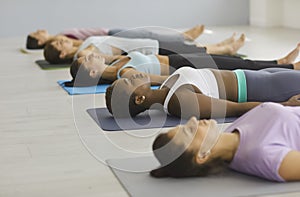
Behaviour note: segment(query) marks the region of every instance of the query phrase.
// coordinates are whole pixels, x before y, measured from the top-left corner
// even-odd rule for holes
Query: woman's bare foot
[[[294,60],[298,57],[300,49],[300,43],[298,43],[297,47],[294,49],[284,57],[278,60],[277,61],[278,64],[289,64],[293,63]]]
[[[246,37],[245,34],[241,34],[240,38],[236,40],[236,41],[232,43],[227,45],[228,47],[227,46],[228,50],[227,48],[228,52],[228,55],[235,55],[240,48],[244,45]]]
[[[235,40],[236,33],[234,32],[231,37],[228,38],[224,40],[219,43],[217,43],[218,46],[227,45],[233,43]]]
[[[225,45],[220,45],[220,46],[216,44],[210,45],[205,45],[207,53],[209,54],[224,55],[235,55],[238,50],[244,45],[245,41],[246,38],[244,34],[242,34],[239,39],[229,44]],[[199,46],[198,44],[197,46]]]
[[[184,32],[183,33],[184,38],[189,41],[193,41],[197,38],[204,32],[205,26],[203,25],[198,25]]]
[[[293,64],[294,70],[300,70],[300,61],[298,62]]]

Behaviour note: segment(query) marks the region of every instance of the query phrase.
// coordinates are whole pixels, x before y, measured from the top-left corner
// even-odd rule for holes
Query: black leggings
[[[204,47],[197,47],[196,45],[192,44],[190,45],[183,42],[173,42],[159,41],[159,54],[162,55],[169,55],[188,54],[194,54],[205,55],[206,53],[206,48]]]
[[[169,56],[170,73],[172,73],[176,70],[182,67],[186,66],[198,69],[205,68],[211,68],[223,70],[248,69],[246,70],[257,70],[274,67],[283,68],[293,69],[293,64],[277,64],[277,61],[263,61],[249,60],[245,60],[239,57],[219,55],[212,55],[201,53],[196,54],[174,54]]]

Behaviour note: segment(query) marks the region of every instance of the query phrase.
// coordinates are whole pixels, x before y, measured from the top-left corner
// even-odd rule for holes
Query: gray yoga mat
[[[140,114],[132,119],[126,118],[118,119],[116,120],[109,112],[106,108],[93,108],[87,110],[88,113],[92,118],[98,125],[102,130],[109,131],[131,130],[142,129],[156,128],[167,127],[173,127],[179,124],[183,124],[187,122],[187,120],[168,115],[164,112],[160,110],[149,110],[145,112]],[[232,118],[221,119],[217,119],[218,123],[226,123],[234,121],[237,117],[230,117]],[[150,115],[152,118],[151,120]]]
[[[52,70],[63,69],[70,68],[70,64],[51,64],[45,60],[36,60],[35,62],[41,69],[46,70]]]
[[[171,178],[161,178],[159,179],[151,177],[148,172],[127,172],[130,171],[139,171],[147,168],[152,169],[158,166],[158,161],[152,157],[141,157],[137,158],[115,159],[107,160],[107,161],[113,172],[121,184],[131,197],[140,196],[147,197],[154,196],[158,197],[163,196],[179,196],[216,197],[231,197],[254,196],[266,195],[282,193],[300,192],[300,182],[280,183],[272,182],[255,177],[242,174],[229,170],[219,175],[206,177],[186,178],[179,179]],[[116,170],[118,169],[126,169],[127,171]]]

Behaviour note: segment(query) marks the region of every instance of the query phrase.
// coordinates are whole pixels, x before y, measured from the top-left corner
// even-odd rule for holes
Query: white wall
[[[282,10],[283,4],[282,0],[251,0],[250,7],[250,23],[254,25],[265,26],[280,26],[282,22],[282,14],[283,14]]]
[[[300,1],[298,0],[284,0],[283,3],[284,14],[283,19],[283,25],[288,26],[286,27],[299,28],[300,30]],[[300,35],[299,36],[300,38]]]
[[[190,0],[186,1],[168,0],[87,0],[83,1],[71,0],[0,0],[0,37],[13,36],[22,36],[39,28],[43,28],[47,29],[52,33],[57,33],[64,28],[77,27],[136,27],[141,26],[154,25],[178,28],[190,27],[200,23],[208,25],[247,25],[249,22],[249,0]]]
[[[300,1],[298,0],[250,0],[250,24],[252,25],[263,26],[278,26],[296,28],[300,28],[300,22],[299,24],[300,14]]]

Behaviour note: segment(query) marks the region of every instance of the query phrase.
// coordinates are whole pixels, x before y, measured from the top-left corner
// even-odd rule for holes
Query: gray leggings
[[[131,38],[147,38],[157,40],[160,42],[178,42],[182,43],[184,42],[184,38],[182,34],[179,32],[168,30],[170,31],[158,31],[160,30],[156,28],[151,29],[141,28],[137,28],[133,29],[129,29],[125,30],[119,29],[113,29],[109,31],[109,35],[113,35],[118,37]]]
[[[281,68],[266,68],[268,69],[257,70],[259,71],[244,70],[245,75],[247,84],[247,101],[255,101],[268,102],[266,101],[275,102],[280,102],[287,101],[291,97],[297,94],[300,94],[300,71],[293,70]]]
[[[206,53],[206,48],[204,47],[197,47],[195,44],[191,43],[187,44],[182,34],[179,32],[168,30],[161,30],[157,28],[148,29],[146,28],[135,28],[137,29],[123,30],[125,31],[116,29],[112,30],[109,31],[109,35],[112,35],[117,37],[134,38],[147,38],[157,40],[159,43],[159,54],[162,55],[180,54],[201,53]]]

